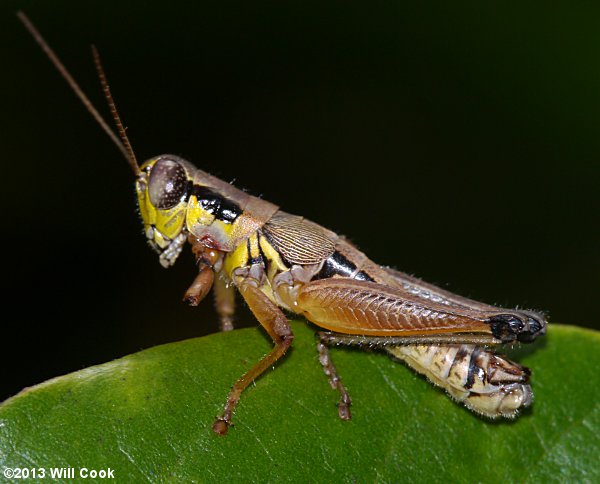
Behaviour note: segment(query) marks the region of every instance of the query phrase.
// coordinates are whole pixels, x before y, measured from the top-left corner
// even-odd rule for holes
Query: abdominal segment
[[[463,344],[464,345],[405,345],[384,348],[393,357],[403,361],[419,373],[423,374],[434,384],[444,389],[456,400],[463,403],[469,409],[492,419],[500,417],[513,418],[517,415],[519,410],[530,405],[534,396],[528,381],[531,370],[479,346]]]

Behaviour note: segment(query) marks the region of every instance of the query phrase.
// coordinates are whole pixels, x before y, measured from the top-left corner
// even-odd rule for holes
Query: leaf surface
[[[114,469],[117,481],[282,482],[335,481],[383,482],[451,479],[456,482],[600,481],[600,425],[600,333],[568,326],[550,325],[548,335],[538,343],[512,351],[510,356],[533,369],[534,406],[515,420],[491,422],[473,415],[407,368],[381,353],[334,347],[331,355],[353,399],[353,419],[349,422],[337,419],[337,395],[330,387],[318,362],[313,331],[306,323],[293,322],[296,339],[289,354],[244,393],[234,419],[235,425],[225,438],[211,433],[212,420],[221,410],[231,384],[272,347],[260,329],[238,330],[156,347],[110,362],[54,379],[21,392],[0,406],[0,467],[61,468]]]

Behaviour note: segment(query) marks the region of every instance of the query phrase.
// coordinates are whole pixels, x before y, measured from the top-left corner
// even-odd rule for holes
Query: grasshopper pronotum
[[[489,417],[514,417],[520,408],[528,406],[532,400],[528,369],[493,353],[485,346],[517,342],[530,342],[545,332],[547,324],[543,315],[538,312],[498,308],[456,295],[403,273],[374,263],[344,238],[302,217],[285,213],[276,205],[248,194],[173,155],[160,155],[138,165],[116,110],[96,50],[94,56],[100,79],[119,132],[119,138],[115,135],[25,15],[19,12],[19,17],[84,104],[123,153],[136,176],[136,193],[147,239],[159,255],[159,261],[165,268],[172,265],[186,244],[190,244],[200,271],[183,297],[190,305],[197,305],[213,288],[223,331],[233,329],[234,291],[239,291],[251,311],[273,340],[274,348],[234,384],[222,412],[213,425],[215,433],[225,434],[230,426],[235,408],[244,389],[282,356],[292,344],[294,337],[284,311],[295,313],[325,330],[317,332],[319,359],[332,387],[340,392],[339,417],[349,420],[351,400],[329,356],[329,345],[342,344],[380,348],[414,368],[472,410]]]

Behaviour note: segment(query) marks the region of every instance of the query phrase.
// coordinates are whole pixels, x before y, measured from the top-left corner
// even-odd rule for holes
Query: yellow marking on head
[[[140,213],[142,217],[146,230],[151,226],[155,227],[153,239],[159,247],[164,248],[169,245],[170,240],[172,240],[180,234],[185,221],[186,206],[186,202],[180,202],[175,206],[168,209],[158,209],[151,203],[148,187],[148,181],[144,170],[154,165],[159,158],[149,160],[142,165],[141,170],[142,174],[138,180],[136,187],[136,191]]]
[[[186,207],[186,203],[181,203],[176,206],[167,210],[157,210],[156,217],[155,227],[165,236],[172,240],[180,233],[185,221]]]
[[[136,186],[136,191],[140,213],[144,222],[147,227],[154,224],[156,219],[156,210],[150,202],[149,197],[147,191],[144,186],[138,183]]]

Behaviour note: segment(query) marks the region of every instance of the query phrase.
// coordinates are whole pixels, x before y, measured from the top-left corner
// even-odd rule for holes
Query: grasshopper
[[[213,431],[221,435],[226,434],[243,391],[286,353],[295,340],[286,313],[299,315],[320,328],[316,335],[319,360],[332,387],[339,392],[338,415],[345,420],[351,419],[351,399],[332,361],[329,350],[332,345],[351,345],[379,349],[406,363],[473,411],[491,418],[516,416],[519,410],[531,404],[533,396],[529,382],[530,370],[495,353],[488,346],[532,341],[545,333],[547,324],[544,315],[539,312],[499,308],[459,296],[396,270],[376,264],[344,237],[302,217],[284,212],[277,205],[251,195],[197,168],[189,162],[175,155],[160,155],[138,164],[114,104],[97,52],[93,52],[98,74],[119,133],[117,137],[24,14],[19,11],[18,16],[87,108],[123,153],[136,177],[135,190],[147,240],[159,255],[159,263],[166,268],[172,266],[185,246],[190,244],[199,272],[183,297],[192,306],[198,305],[212,288],[223,331],[233,330],[235,291],[239,292],[255,317],[274,342],[273,349],[234,383],[221,414],[214,420]]]

